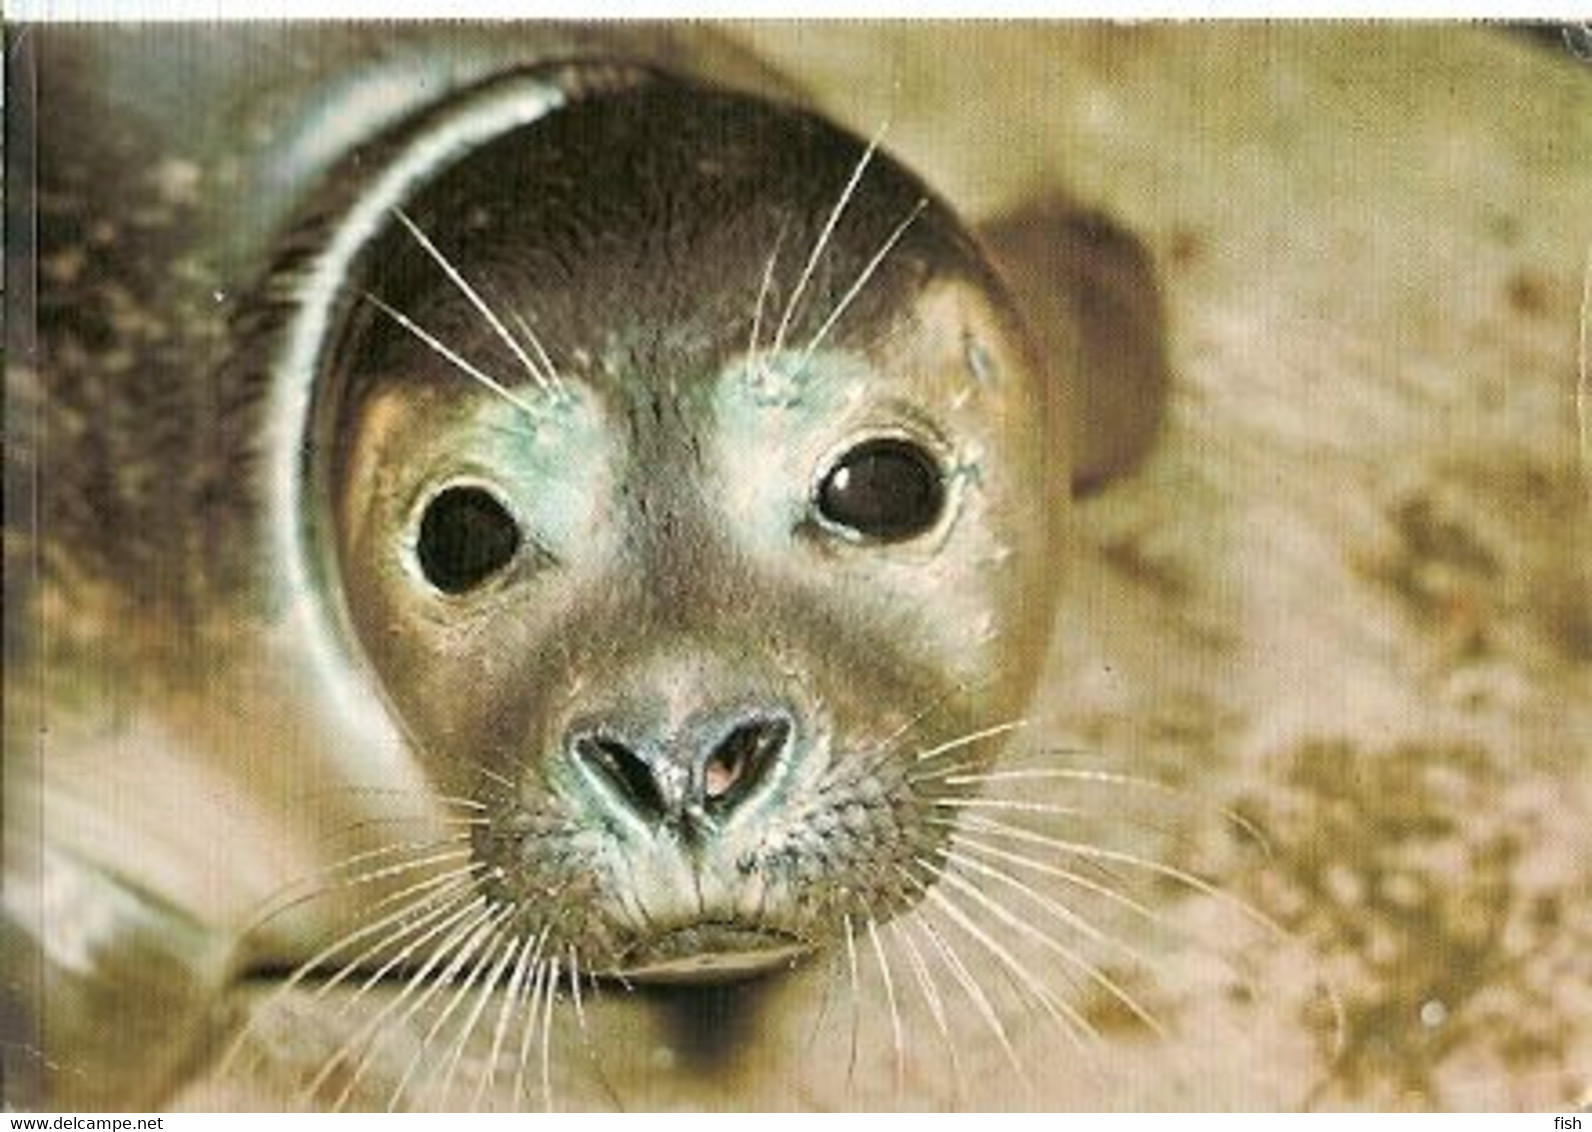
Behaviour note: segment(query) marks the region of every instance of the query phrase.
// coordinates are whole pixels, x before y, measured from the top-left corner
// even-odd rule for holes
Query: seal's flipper
[[[1138,239],[1103,214],[1084,210],[1060,197],[1046,197],[1003,214],[982,228],[979,235],[996,263],[1043,356],[1053,360],[1053,372],[1079,375],[1069,392],[1073,422],[1073,494],[1084,495],[1133,470],[1153,446],[1164,414],[1169,384],[1162,305],[1150,254]]]
[[[7,1051],[6,1102],[27,1107],[66,1109],[149,1109],[160,1103],[211,1054],[229,1023],[221,998],[230,969],[231,942],[151,893],[79,859],[46,847],[34,862],[8,870],[6,898],[0,912],[0,974],[5,988],[0,1000],[7,1040],[22,1039]]]

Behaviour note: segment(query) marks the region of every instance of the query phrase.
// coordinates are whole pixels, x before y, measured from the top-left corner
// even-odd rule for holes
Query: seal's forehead
[[[510,347],[460,286],[461,276],[516,330],[540,343],[560,365],[597,385],[651,379],[677,386],[715,373],[757,335],[786,344],[809,342],[822,332],[830,345],[878,338],[928,283],[951,276],[986,283],[988,272],[970,235],[921,182],[881,150],[804,112],[743,96],[662,81],[640,88],[591,97],[484,145],[435,177],[404,206],[404,223],[394,222],[366,258],[367,290],[383,302],[511,370]],[[392,349],[412,356],[429,348],[392,319],[376,319],[370,358]]]

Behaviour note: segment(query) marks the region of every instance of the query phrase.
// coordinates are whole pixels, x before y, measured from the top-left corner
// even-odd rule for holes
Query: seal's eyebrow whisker
[[[771,352],[778,353],[784,348],[788,332],[816,268],[853,196],[866,170],[871,163],[888,129],[888,122],[882,124],[861,155],[817,239],[787,303],[772,344]]]
[[[510,349],[532,379],[546,392],[554,392],[561,385],[557,376],[534,334],[521,321],[521,327],[537,349],[547,367],[547,373],[540,370],[480,294],[436,245],[401,208],[393,207],[392,214],[443,271],[468,302],[481,314],[497,337]]]
[[[841,319],[905,234],[930,203],[927,198],[921,198],[907,216],[896,226],[853,283],[836,304],[834,308],[804,349],[797,367],[798,371],[804,369],[830,332]]]
[[[567,386],[562,376],[558,371],[548,351],[540,338],[520,312],[513,311],[509,313],[516,326],[531,344],[552,383],[554,396],[565,397],[569,396]]]
[[[775,271],[780,252],[789,230],[789,217],[782,221],[764,268],[754,308],[747,350],[747,367],[756,375],[759,371],[759,353],[761,345],[761,333],[767,299],[771,291]]]
[[[369,291],[364,291],[363,296],[391,319],[462,373],[533,418],[536,412],[531,404],[515,394],[501,383],[464,358],[406,315]]]

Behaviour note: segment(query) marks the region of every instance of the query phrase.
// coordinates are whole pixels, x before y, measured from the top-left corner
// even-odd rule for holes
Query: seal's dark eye
[[[935,525],[944,507],[945,491],[942,475],[931,455],[912,442],[891,437],[866,441],[845,453],[827,474],[818,488],[817,509],[826,521],[870,540],[901,541],[923,533]]]
[[[418,561],[427,581],[446,594],[459,594],[475,587],[503,568],[515,557],[521,542],[520,528],[501,502],[489,492],[473,485],[444,488],[427,506],[422,517],[416,547]]]

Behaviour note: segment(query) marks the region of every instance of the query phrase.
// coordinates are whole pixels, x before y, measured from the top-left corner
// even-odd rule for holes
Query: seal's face
[[[855,140],[806,116],[747,100],[662,84],[582,102],[480,148],[419,190],[370,252],[337,357],[340,447],[328,460],[335,570],[353,632],[441,794],[471,800],[480,882],[505,924],[588,967],[663,978],[721,978],[780,962],[914,904],[929,886],[958,811],[959,775],[988,763],[1017,722],[1044,649],[1068,491],[1057,404],[970,239],[910,176]]]

